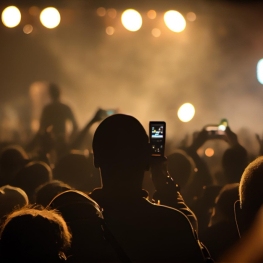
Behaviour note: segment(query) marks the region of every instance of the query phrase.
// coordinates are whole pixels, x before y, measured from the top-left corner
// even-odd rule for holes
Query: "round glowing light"
[[[44,27],[51,29],[57,27],[59,24],[61,19],[59,11],[55,8],[53,7],[49,7],[42,10],[42,12],[40,14],[40,20]]]
[[[1,16],[3,24],[7,27],[11,28],[15,27],[20,23],[21,19],[21,14],[18,8],[14,6],[10,6],[6,8],[5,8],[2,13],[2,16]]]
[[[263,59],[260,59],[257,65],[257,78],[260,84],[261,83],[263,86]]]
[[[97,15],[102,17],[106,15],[106,9],[102,7],[99,7],[97,10]]]
[[[127,30],[132,31],[137,31],[141,28],[142,24],[142,18],[140,14],[140,13],[135,10],[131,9],[127,9],[129,10],[124,11],[121,17],[121,20],[123,25]]]
[[[106,33],[109,35],[113,35],[115,31],[116,30],[112,27],[110,26],[106,28]]]
[[[25,34],[29,34],[32,33],[33,29],[33,26],[29,24],[28,24],[23,27],[23,31]]]
[[[169,10],[171,11],[167,11],[164,15],[164,20],[166,25],[171,31],[176,32],[181,32],[185,29],[186,25],[186,22],[184,18],[181,13],[177,12],[179,11]]]
[[[208,157],[212,157],[214,154],[214,150],[211,148],[207,148],[205,151],[205,155]]]
[[[179,109],[177,114],[179,119],[183,122],[189,122],[194,117],[195,113],[195,109],[193,105],[189,103],[186,103],[182,105]]]
[[[151,19],[155,19],[156,17],[156,11],[154,10],[149,10],[147,13],[148,18]]]
[[[159,38],[161,34],[161,30],[157,28],[154,28],[152,31],[152,35],[157,38],[158,36]]]
[[[108,16],[113,19],[116,18],[117,14],[117,13],[116,9],[112,8],[111,8],[107,10]]]
[[[192,22],[196,20],[196,14],[193,12],[188,12],[186,16],[187,19]]]

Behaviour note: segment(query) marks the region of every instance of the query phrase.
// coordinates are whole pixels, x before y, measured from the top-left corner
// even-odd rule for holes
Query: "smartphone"
[[[225,129],[226,127],[222,125],[209,125],[205,126],[205,129],[210,137],[219,137],[223,135],[225,135]]]
[[[166,128],[166,123],[163,121],[150,121],[149,124],[149,135],[150,139],[151,155],[154,156],[164,156],[165,146]]]
[[[226,119],[221,119],[220,123],[218,127],[219,130],[224,131],[225,131],[225,130],[228,126],[228,120]]]
[[[107,109],[109,110],[105,110],[105,111],[107,115],[108,116],[112,116],[110,115],[116,114],[117,111],[114,109]]]

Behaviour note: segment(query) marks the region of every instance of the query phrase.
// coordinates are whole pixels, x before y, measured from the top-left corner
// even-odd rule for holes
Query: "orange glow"
[[[29,24],[28,24],[23,27],[23,31],[25,34],[29,34],[32,33],[33,29],[33,26]]]
[[[97,15],[102,17],[106,15],[106,9],[102,7],[99,7],[97,10]]]
[[[192,22],[196,20],[196,14],[193,12],[188,12],[186,16],[187,19]]]
[[[156,17],[156,11],[154,10],[149,10],[147,13],[148,18],[151,19],[155,19]]]
[[[158,36],[159,38],[161,34],[161,30],[157,28],[154,28],[152,31],[152,35],[157,38]]]
[[[112,8],[111,8],[107,10],[108,16],[113,19],[116,18],[117,14],[117,13],[116,9]]]
[[[207,148],[205,151],[205,155],[208,157],[212,157],[214,154],[214,150],[211,148]]]
[[[112,27],[110,26],[106,28],[106,33],[109,35],[113,35],[115,31],[116,30]]]

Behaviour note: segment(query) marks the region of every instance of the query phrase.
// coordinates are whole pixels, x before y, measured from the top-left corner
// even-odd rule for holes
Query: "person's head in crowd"
[[[20,208],[26,205],[28,205],[29,201],[26,193],[21,188],[15,187],[8,185],[0,187],[0,218],[2,218],[6,215],[13,211],[15,209]]]
[[[29,162],[29,158],[27,154],[23,148],[21,146],[17,145],[12,145],[5,147],[2,151],[0,157],[0,186],[11,184],[14,176],[25,164]]]
[[[104,233],[102,223],[103,218],[102,211],[98,204],[92,199],[81,191],[73,190],[69,190],[57,195],[50,203],[49,207],[57,210],[60,212],[70,228],[72,232],[72,242],[70,252],[72,262],[95,262],[116,261],[113,251],[109,244],[105,239],[106,237]]]
[[[118,189],[124,189],[134,191],[134,189],[141,189],[144,173],[144,171],[148,169],[149,165],[149,147],[147,134],[144,128],[138,120],[132,116],[121,114],[115,114],[102,121],[96,130],[93,138],[94,166],[100,169],[104,189],[107,187]]]
[[[170,174],[176,183],[178,183],[181,189],[183,189],[189,182],[193,176],[195,172],[195,164],[192,158],[186,154],[186,152],[182,150],[178,149],[171,154],[167,156],[167,164],[168,170]]]
[[[75,189],[88,192],[93,190],[94,186],[93,185],[92,163],[87,156],[79,152],[74,151],[65,155],[58,160],[53,171],[54,179],[63,181],[71,186]]]
[[[248,164],[248,155],[246,149],[242,147],[232,147],[227,149],[224,153],[222,157],[222,165],[223,169],[226,179],[227,183],[239,183],[241,177],[244,170]]]
[[[60,87],[55,83],[50,82],[48,87],[49,89],[49,94],[52,101],[59,101],[61,92],[60,89]]]
[[[45,207],[51,202],[54,197],[63,192],[72,189],[72,187],[65,183],[61,181],[57,180],[53,180],[49,182],[47,182],[39,186],[35,191],[35,201],[36,203]]]
[[[65,257],[66,250],[70,247],[71,239],[71,235],[67,226],[62,216],[55,211],[41,208],[25,207],[16,211],[15,211],[8,215],[1,229],[0,236],[1,237],[0,244],[0,260],[2,263],[9,262],[15,263],[26,262],[36,262],[49,263],[62,262]]]
[[[52,180],[52,171],[50,167],[50,166],[43,162],[39,161],[31,161],[15,175],[15,177],[13,181],[13,185],[22,188],[27,194],[30,201],[31,202],[33,202],[35,190],[36,188],[44,183],[48,182]]]
[[[239,199],[238,191],[239,187],[239,183],[234,183],[232,184],[228,184],[223,187],[216,198],[215,202],[215,206],[213,209],[212,217],[211,218],[210,225],[215,225],[213,224],[219,223],[223,221],[234,222],[235,217],[234,214],[234,206],[235,202]]]
[[[241,234],[249,228],[253,221],[258,211],[263,203],[263,156],[257,158],[248,165],[244,171],[240,180],[239,193],[240,209],[236,205],[236,214],[238,227]]]

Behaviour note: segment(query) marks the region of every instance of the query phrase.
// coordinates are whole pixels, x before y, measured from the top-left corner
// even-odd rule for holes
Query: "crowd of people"
[[[214,184],[207,165],[203,158],[198,155],[198,149],[210,138],[208,133],[204,128],[195,136],[191,144],[177,149],[167,156],[151,156],[148,135],[141,123],[133,116],[118,113],[108,116],[101,108],[80,132],[73,114],[69,107],[60,101],[60,89],[56,84],[50,84],[50,95],[53,101],[44,108],[40,121],[40,129],[28,145],[2,144],[0,159],[0,262],[104,262],[259,262],[263,261],[262,245],[263,163],[262,151],[253,160],[249,160],[247,151],[239,142],[237,135],[227,126],[224,133],[224,138],[229,146],[222,156],[222,169],[227,182],[223,185]],[[98,121],[99,124],[93,137],[92,149],[85,150],[85,137],[91,126]],[[144,181],[145,173],[150,173],[154,190],[152,194]],[[65,124],[68,119],[73,125],[72,136],[66,137]],[[263,146],[262,142],[258,136],[259,144]]]

